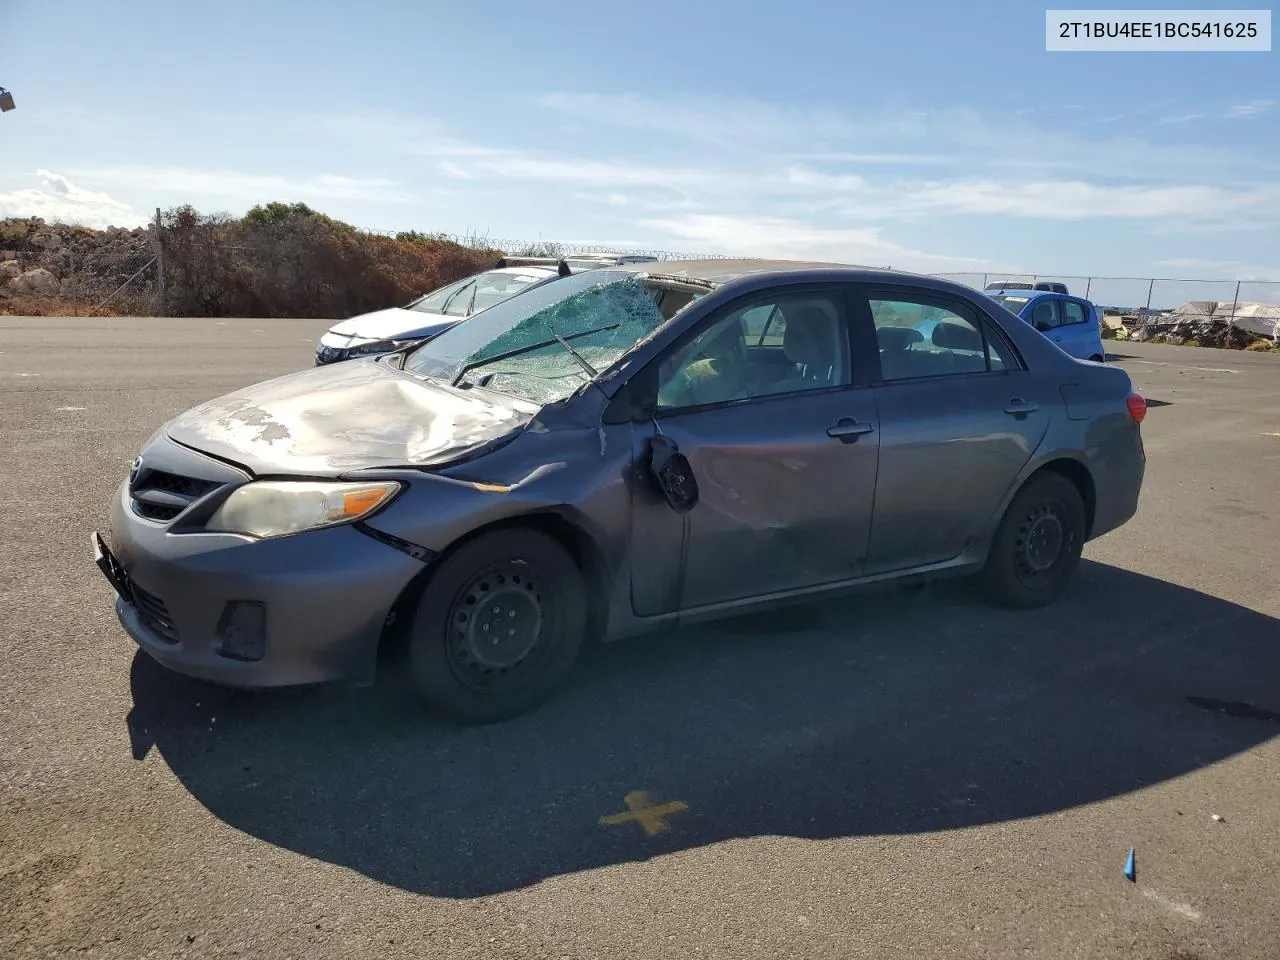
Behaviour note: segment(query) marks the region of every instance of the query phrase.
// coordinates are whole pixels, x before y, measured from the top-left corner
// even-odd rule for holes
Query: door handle
[[[874,428],[871,423],[861,423],[849,418],[842,418],[836,425],[827,428],[827,435],[844,443],[853,443],[861,436],[873,432]]]
[[[1038,411],[1039,407],[1037,403],[1024,400],[1020,398],[1013,398],[1004,408],[1004,412],[1009,415],[1021,418],[1031,413]]]

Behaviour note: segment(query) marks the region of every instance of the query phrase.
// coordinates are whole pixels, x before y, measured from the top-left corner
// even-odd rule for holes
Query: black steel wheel
[[[449,662],[459,682],[471,689],[489,693],[518,688],[536,671],[549,646],[544,631],[544,596],[548,588],[538,582],[539,578],[524,562],[512,560],[502,562],[476,575],[458,591],[448,617]]]
[[[1087,517],[1083,498],[1073,482],[1058,473],[1044,472],[1033,477],[1014,498],[997,528],[982,576],[987,591],[996,601],[1009,606],[1024,608],[1043,606],[1057,597],[1065,587],[1077,567],[1087,532]]]
[[[586,597],[583,579],[569,553],[555,540],[532,529],[516,528],[481,535],[446,558],[426,586],[411,627],[410,651],[415,685],[433,710],[463,723],[493,722],[523,713],[545,700],[566,677],[582,644],[586,622]]]

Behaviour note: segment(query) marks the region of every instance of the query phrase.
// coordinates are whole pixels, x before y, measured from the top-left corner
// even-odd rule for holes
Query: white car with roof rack
[[[494,268],[462,279],[431,292],[401,307],[393,307],[359,315],[340,322],[325,333],[316,348],[315,365],[320,365],[389,353],[432,338],[481,311],[557,278],[590,269],[658,260],[654,256],[623,254],[586,254],[569,257],[503,257]]]

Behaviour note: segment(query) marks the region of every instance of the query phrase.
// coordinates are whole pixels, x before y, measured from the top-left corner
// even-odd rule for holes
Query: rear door
[[[645,442],[658,430],[676,442],[691,464],[699,488],[700,500],[688,514],[677,515],[642,486],[634,493],[631,544],[633,605],[640,616],[692,609],[857,578],[864,566],[876,479],[878,435],[875,406],[865,371],[860,377],[851,354],[845,285],[774,288],[731,303],[710,316],[639,375],[652,383],[636,390],[656,396],[654,421],[635,425],[636,457],[643,463]]]
[[[855,302],[855,327],[879,361],[875,391],[880,429],[879,470],[865,572],[870,575],[943,562],[958,557],[983,531],[1046,432],[1053,389],[1031,374],[997,324],[962,298],[910,288],[864,286]]]
[[[1075,298],[1063,298],[1060,304],[1061,320],[1053,338],[1064,351],[1073,356],[1082,359],[1101,358],[1103,351],[1100,332],[1093,310],[1088,302]]]

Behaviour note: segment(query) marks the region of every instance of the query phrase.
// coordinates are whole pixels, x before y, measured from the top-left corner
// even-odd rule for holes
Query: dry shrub
[[[310,209],[304,204],[272,204],[252,209],[243,219],[202,215],[188,207],[175,208],[162,215],[165,274],[165,311],[168,315],[338,318],[403,304],[417,296],[494,265],[501,253],[491,250],[479,250],[413,232],[394,238],[365,233]]]
[[[1276,348],[1274,343],[1269,340],[1260,338],[1252,341],[1245,349],[1252,352],[1269,352]]]
[[[60,296],[46,297],[31,295],[13,295],[0,298],[0,315],[13,316],[27,316],[62,317],[115,316],[133,311],[122,310],[119,305],[110,305],[99,309],[94,301],[64,299]]]

